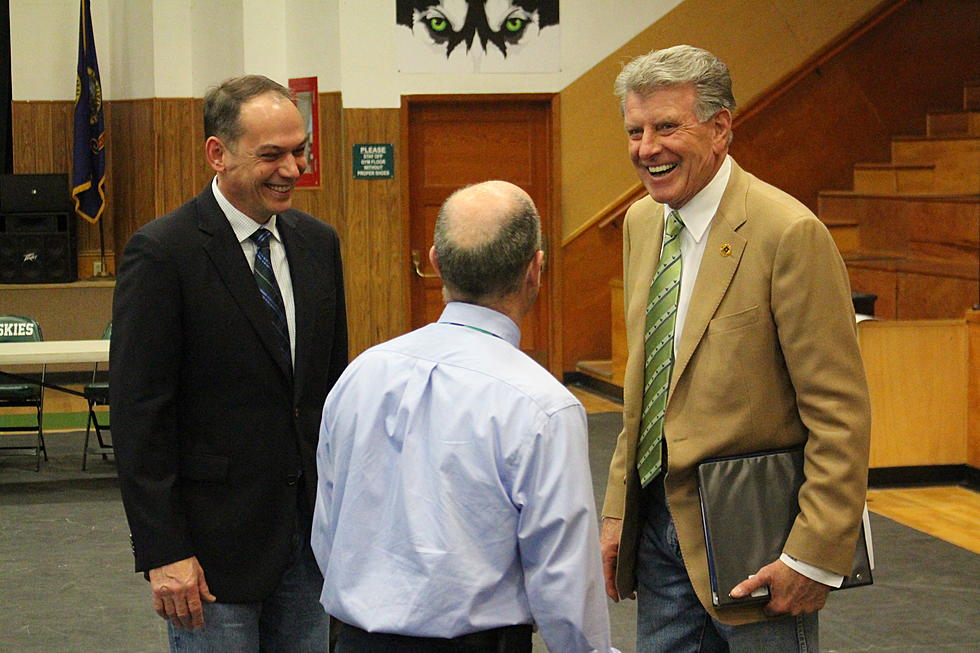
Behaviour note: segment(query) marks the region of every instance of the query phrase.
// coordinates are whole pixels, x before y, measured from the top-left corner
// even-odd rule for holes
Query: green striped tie
[[[645,487],[660,471],[662,466],[662,449],[664,418],[674,356],[674,333],[682,269],[680,241],[679,235],[684,226],[678,213],[673,210],[668,217],[660,262],[650,288],[646,314],[644,345],[645,354],[643,408],[637,452],[637,465],[641,486]]]

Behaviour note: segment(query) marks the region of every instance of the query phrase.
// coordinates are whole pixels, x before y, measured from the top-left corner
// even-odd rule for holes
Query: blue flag
[[[81,0],[74,122],[72,193],[75,203],[75,213],[92,223],[96,223],[102,215],[105,205],[105,135],[101,85],[91,21],[90,0]]]

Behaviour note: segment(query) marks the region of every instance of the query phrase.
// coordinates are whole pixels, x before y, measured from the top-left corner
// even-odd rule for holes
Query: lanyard
[[[447,324],[467,328],[502,339],[500,336],[489,331],[473,326],[460,323],[450,322],[438,322],[442,324]]]

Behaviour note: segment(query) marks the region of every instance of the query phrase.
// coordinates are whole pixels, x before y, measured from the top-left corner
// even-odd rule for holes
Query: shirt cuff
[[[795,559],[783,552],[780,556],[780,560],[790,568],[812,580],[834,588],[838,588],[843,584],[844,577]]]

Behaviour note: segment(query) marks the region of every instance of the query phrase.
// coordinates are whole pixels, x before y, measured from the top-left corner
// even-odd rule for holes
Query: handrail
[[[897,10],[907,4],[912,0],[886,0],[842,36],[820,50],[800,67],[781,78],[733,117],[733,130],[741,124],[756,115],[783,95],[791,90],[807,77],[858,39],[882,22]],[[636,182],[617,198],[584,223],[563,240],[562,247],[566,246],[594,226],[601,229],[613,223],[624,214],[631,204],[645,194],[645,190],[640,182]]]
[[[637,183],[602,209],[594,216],[579,227],[562,241],[562,247],[566,246],[592,227],[598,223],[600,228],[607,226],[623,215],[631,204],[642,196],[645,191],[641,184]]]

